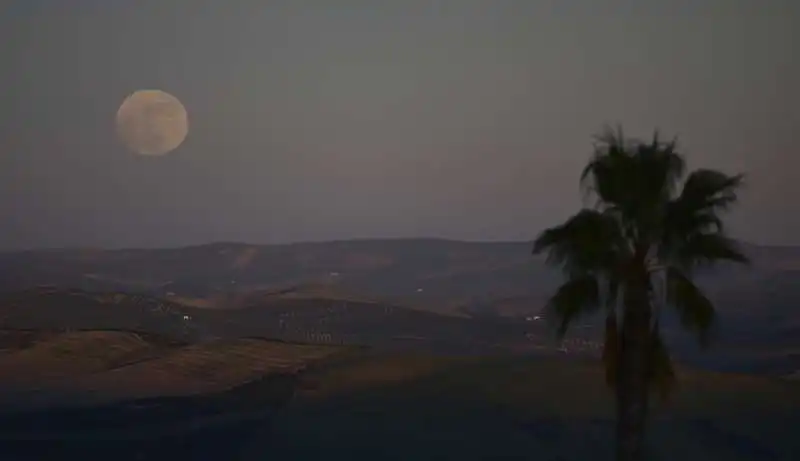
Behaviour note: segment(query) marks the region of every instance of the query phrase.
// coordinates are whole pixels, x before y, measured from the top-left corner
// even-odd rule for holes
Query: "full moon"
[[[116,113],[116,127],[118,136],[129,149],[141,155],[152,156],[159,156],[169,153],[181,145],[188,133],[188,115],[182,103],[174,96],[161,90],[149,89],[136,91],[125,98]]]

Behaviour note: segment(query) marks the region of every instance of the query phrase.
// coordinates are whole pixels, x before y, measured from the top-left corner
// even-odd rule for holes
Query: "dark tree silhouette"
[[[656,131],[650,143],[623,138],[622,128],[608,129],[595,139],[594,155],[581,175],[581,186],[591,204],[560,225],[543,231],[534,242],[533,254],[546,253],[549,263],[563,269],[565,281],[548,302],[549,316],[558,322],[558,335],[563,337],[572,321],[579,315],[595,312],[605,313],[606,325],[603,358],[608,384],[615,390],[617,423],[616,450],[619,461],[639,461],[645,458],[644,437],[651,391],[666,396],[675,380],[670,358],[659,334],[659,318],[662,305],[675,308],[684,327],[696,333],[701,344],[707,344],[715,313],[714,305],[692,281],[693,270],[723,261],[748,262],[734,241],[726,235],[720,215],[736,202],[743,175],[730,176],[714,170],[698,169],[685,176],[685,160],[677,150],[676,141],[662,142]]]

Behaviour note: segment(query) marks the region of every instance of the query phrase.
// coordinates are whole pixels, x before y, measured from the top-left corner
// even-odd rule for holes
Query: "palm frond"
[[[556,322],[557,334],[559,339],[564,337],[572,321],[582,315],[596,311],[602,305],[598,280],[591,276],[584,276],[579,278],[569,279],[562,285],[550,299],[546,307],[546,317]]]
[[[715,307],[706,295],[682,272],[678,268],[670,267],[666,269],[666,302],[677,311],[681,324],[696,335],[699,343],[703,346],[708,346],[710,336],[716,315]]]
[[[678,183],[685,171],[685,161],[682,155],[677,152],[677,138],[665,143],[660,140],[658,131],[655,131],[651,143],[638,143],[636,153],[637,167],[639,179],[639,189],[637,190],[639,199],[645,201],[642,206],[657,207],[658,203],[669,199],[675,190]]]
[[[670,247],[665,250],[670,251],[663,256],[675,265],[688,271],[695,267],[711,266],[724,262],[733,262],[743,264],[749,264],[749,258],[742,252],[737,241],[728,237],[720,232],[700,233],[689,235],[682,241],[672,241]]]
[[[666,227],[666,238],[673,240],[679,240],[695,233],[724,230],[720,217],[720,213],[727,210],[737,199],[737,189],[742,185],[743,175],[729,176],[714,170],[703,169],[694,171],[687,179],[679,196],[667,203],[664,223]]]
[[[651,141],[646,142],[624,139],[621,130],[616,131],[608,130],[597,138],[594,155],[582,172],[581,185],[586,195],[594,194],[596,198],[595,208],[603,210],[613,208],[623,217],[622,221],[626,223],[626,234],[630,239],[651,238],[658,233],[663,217],[664,205],[673,196],[678,183],[685,171],[685,162],[683,156],[677,151],[677,140],[663,142],[656,130]]]
[[[609,206],[615,206],[622,210],[627,210],[631,195],[631,191],[635,189],[636,175],[636,164],[631,152],[631,142],[624,138],[621,128],[618,127],[616,132],[610,128],[606,128],[605,132],[595,137],[594,150],[593,156],[582,172],[580,179],[580,183],[585,195],[594,194],[597,200],[596,208],[602,208]]]
[[[738,199],[737,191],[743,184],[744,176],[740,174],[731,176],[715,170],[705,169],[699,169],[692,172],[685,181],[682,191],[677,200],[683,203],[685,207],[696,210],[705,209],[710,209],[716,212],[725,210]]]
[[[663,222],[662,237],[662,245],[670,246],[674,242],[678,242],[692,235],[702,233],[724,232],[724,225],[719,215],[711,209],[705,208],[697,208],[692,204],[679,200],[674,200],[666,203]]]
[[[547,253],[547,262],[552,265],[560,266],[568,276],[576,274],[611,272],[626,253],[626,243],[618,222],[613,216],[592,210],[584,209],[569,219],[564,224],[543,231],[536,239],[533,246],[533,254]]]
[[[667,203],[661,235],[659,254],[662,259],[672,261],[688,271],[693,266],[711,265],[723,261],[747,263],[747,258],[741,251],[735,241],[727,237],[720,215],[737,201],[737,191],[742,184],[743,175],[730,176],[715,170],[702,169],[692,172],[685,182],[680,195]]]

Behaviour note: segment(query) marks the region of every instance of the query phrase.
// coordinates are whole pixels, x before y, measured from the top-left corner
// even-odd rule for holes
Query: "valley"
[[[591,316],[579,320],[564,340],[557,340],[545,304],[560,277],[526,252],[527,244],[496,244],[422,240],[397,240],[263,246],[219,244],[168,250],[48,251],[0,254],[0,370],[0,442],[2,459],[41,460],[54,448],[79,458],[104,453],[119,459],[219,459],[223,454],[231,459],[317,459],[334,453],[356,459],[441,459],[445,454],[467,460],[534,452],[542,459],[602,459],[611,452],[612,398],[601,377],[602,330]],[[698,277],[719,308],[712,348],[700,350],[674,315],[665,315],[663,330],[678,371],[679,384],[673,398],[655,408],[653,439],[664,459],[692,452],[690,459],[791,459],[800,449],[787,428],[800,423],[800,390],[797,386],[800,291],[792,261],[800,261],[800,251],[753,247],[753,270],[726,269]]]

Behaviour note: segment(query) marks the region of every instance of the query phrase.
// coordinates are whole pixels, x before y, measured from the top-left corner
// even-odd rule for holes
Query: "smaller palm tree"
[[[726,235],[721,216],[737,199],[737,191],[742,183],[742,175],[731,176],[709,169],[696,170],[685,176],[685,159],[678,153],[676,141],[662,142],[656,131],[650,142],[627,140],[619,129],[608,129],[596,139],[594,155],[581,176],[581,183],[587,198],[594,198],[592,206],[583,209],[560,225],[543,231],[534,242],[533,254],[545,253],[549,263],[562,269],[566,279],[548,302],[548,316],[556,320],[558,336],[563,338],[571,323],[581,315],[601,313],[605,316],[605,340],[603,352],[607,383],[615,390],[617,421],[616,449],[618,461],[640,461],[645,457],[644,436],[651,391],[667,396],[675,379],[669,355],[660,335],[660,321],[664,305],[675,309],[684,327],[694,332],[701,344],[706,345],[715,316],[714,304],[692,281],[696,269],[723,261],[746,263],[747,259],[734,241]]]

